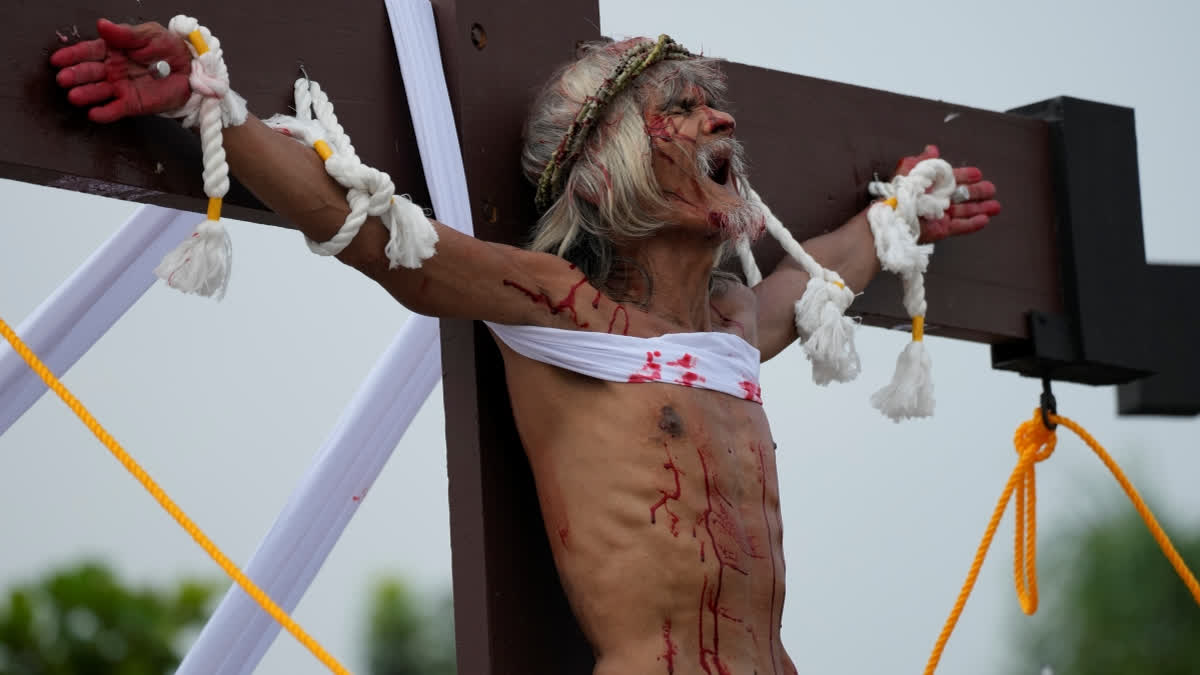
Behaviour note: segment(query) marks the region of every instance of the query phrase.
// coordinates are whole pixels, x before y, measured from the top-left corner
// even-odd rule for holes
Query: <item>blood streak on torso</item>
[[[668,675],[674,675],[674,658],[677,653],[677,647],[671,638],[671,621],[667,618],[662,627],[662,633],[665,645],[665,650],[659,660],[665,660]]]
[[[720,492],[716,474],[710,472],[706,448],[696,448],[704,476],[707,507],[700,515],[700,521],[709,537],[718,566],[715,580],[710,587],[708,575],[704,576],[700,597],[699,628],[699,661],[705,672],[711,674],[709,660],[717,669],[718,675],[730,675],[730,671],[720,657],[720,621],[727,620],[742,621],[729,615],[720,604],[722,588],[726,569],[744,576],[750,575],[742,555],[760,560],[763,556],[746,532],[738,515],[729,511],[736,506]],[[713,625],[711,647],[705,645],[704,620],[705,609],[711,615]]]
[[[650,518],[651,524],[656,524],[656,512],[660,508],[667,512],[670,518],[669,530],[673,536],[678,537],[678,529],[679,517],[672,511],[667,503],[670,500],[679,500],[681,493],[680,476],[683,472],[676,466],[674,458],[671,456],[668,445],[664,442],[664,447],[668,460],[663,464],[663,468],[672,472],[674,483],[674,491],[659,489],[661,498],[650,506]]]

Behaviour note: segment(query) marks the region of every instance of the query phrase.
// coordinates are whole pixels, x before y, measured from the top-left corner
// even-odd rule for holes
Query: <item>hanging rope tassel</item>
[[[1055,431],[1046,426],[1047,422],[1069,428],[1087,444],[1110,471],[1127,495],[1166,557],[1182,580],[1196,603],[1200,606],[1200,585],[1144,501],[1112,457],[1089,433],[1073,420],[1051,413],[1044,414],[1041,408],[1034,410],[1033,418],[1021,424],[1014,435],[1014,443],[1019,459],[1010,476],[992,514],[965,581],[951,612],[936,642],[924,671],[925,675],[933,675],[974,586],[1001,519],[1012,496],[1016,495],[1014,582],[1019,603],[1024,613],[1031,615],[1036,612],[1038,605],[1036,562],[1036,484],[1035,465],[1049,458],[1055,450],[1057,439]]]
[[[172,287],[182,291],[221,299],[227,287],[232,265],[232,247],[228,234],[220,220],[223,198],[229,190],[229,169],[223,147],[223,127],[243,124],[247,116],[246,102],[230,89],[229,78],[219,41],[194,18],[180,15],[170,21],[169,28],[172,32],[187,39],[193,58],[189,81],[192,91],[189,101],[180,109],[166,113],[167,117],[179,118],[184,127],[199,126],[203,158],[204,193],[209,197],[207,219],[199,225],[193,235],[165,256],[154,273]]]
[[[868,211],[868,220],[875,240],[876,252],[882,268],[900,276],[904,291],[904,306],[912,321],[913,340],[901,353],[891,382],[871,396],[872,405],[894,421],[932,416],[935,405],[931,361],[923,342],[924,320],[927,309],[924,284],[924,276],[933,247],[919,244],[921,218],[941,218],[948,206],[956,185],[952,168],[945,160],[929,159],[917,164],[907,176],[896,176],[891,183],[873,182],[870,186],[871,193],[885,199],[872,205]]]

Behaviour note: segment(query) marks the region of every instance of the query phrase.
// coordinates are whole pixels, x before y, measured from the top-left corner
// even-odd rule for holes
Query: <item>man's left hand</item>
[[[951,205],[941,219],[922,219],[920,243],[932,243],[947,237],[975,232],[986,226],[993,217],[1001,212],[1001,203],[995,199],[996,187],[992,182],[984,180],[982,171],[975,167],[954,168],[954,176],[957,184],[967,188],[967,199]],[[896,175],[907,175],[920,161],[939,157],[939,149],[933,145],[927,145],[921,154],[902,158],[896,169]]]

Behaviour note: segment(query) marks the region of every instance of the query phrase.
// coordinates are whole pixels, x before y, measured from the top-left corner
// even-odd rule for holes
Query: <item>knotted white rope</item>
[[[763,211],[767,231],[778,240],[785,252],[798,262],[810,278],[803,295],[795,305],[795,320],[797,331],[803,342],[804,352],[812,363],[814,383],[826,385],[833,381],[844,382],[852,380],[860,373],[860,360],[854,344],[855,320],[844,315],[854,299],[854,294],[835,271],[824,268],[800,245],[786,228],[773,214],[753,189],[745,186],[746,198]],[[753,287],[762,278],[750,252],[748,238],[737,241],[737,251],[749,284]]]
[[[328,242],[318,242],[305,238],[310,250],[320,255],[336,255],[345,249],[358,233],[368,217],[375,216],[380,218],[391,234],[385,249],[390,268],[401,266],[412,269],[420,268],[423,261],[434,255],[438,236],[425,211],[411,201],[407,194],[396,198],[394,185],[388,174],[365,165],[358,156],[348,136],[338,121],[329,98],[316,81],[301,77],[295,82],[294,92],[296,116],[276,115],[265,121],[267,125],[315,148],[324,161],[327,172],[346,189],[350,211],[342,227]]]
[[[185,292],[221,298],[227,286],[231,267],[232,249],[228,234],[220,220],[221,203],[229,188],[229,169],[223,147],[222,129],[227,126],[236,126],[246,122],[247,112],[245,100],[230,89],[229,75],[218,39],[191,17],[180,15],[170,19],[169,30],[186,39],[193,58],[189,79],[191,94],[185,106],[164,115],[179,119],[185,127],[199,126],[203,158],[204,193],[209,197],[208,215],[191,236],[165,256],[154,273],[173,287]]]
[[[928,159],[917,164],[907,176],[897,176],[890,183],[874,181],[869,187],[871,194],[885,199],[872,205],[868,211],[868,219],[875,241],[876,253],[883,269],[897,274],[901,279],[904,291],[903,304],[912,321],[913,338],[900,355],[892,381],[872,396],[872,404],[894,421],[933,415],[934,397],[930,358],[923,344],[924,320],[927,308],[924,286],[924,275],[934,246],[919,244],[921,218],[937,219],[943,216],[956,187],[952,167],[942,159]]]

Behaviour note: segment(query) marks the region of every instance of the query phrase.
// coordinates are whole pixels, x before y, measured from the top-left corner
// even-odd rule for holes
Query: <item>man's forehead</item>
[[[649,107],[660,109],[684,101],[692,101],[698,104],[709,104],[710,93],[704,88],[693,82],[685,81],[680,77],[661,80],[652,87],[648,99]]]

